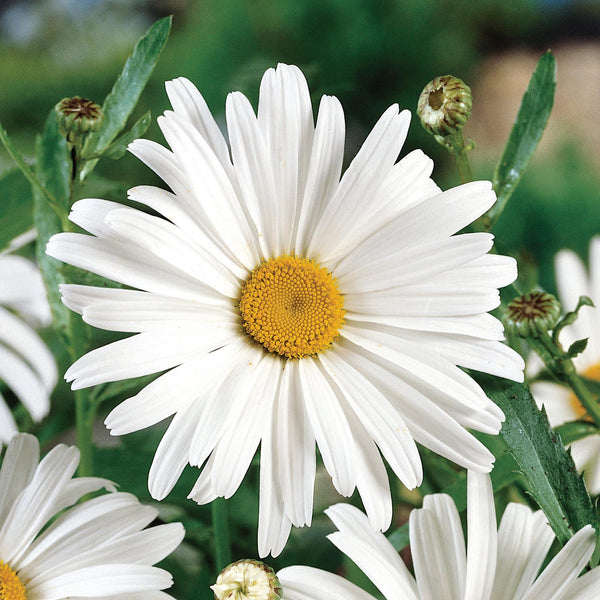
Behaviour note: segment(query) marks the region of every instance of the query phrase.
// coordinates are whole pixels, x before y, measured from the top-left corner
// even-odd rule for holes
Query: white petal
[[[541,510],[534,512],[528,507],[515,503],[508,503],[504,513],[498,531],[498,551],[496,573],[491,600],[512,600],[523,597],[534,581],[554,539],[554,534]]]
[[[343,109],[337,98],[330,96],[323,96],[321,100],[319,110],[312,149],[310,153],[310,163],[297,228],[295,248],[296,255],[306,256],[308,252],[308,243],[330,198],[339,182],[343,160],[345,128]]]
[[[3,444],[7,444],[13,436],[18,430],[12,414],[2,394],[0,392],[0,450]]]
[[[397,476],[410,489],[416,487],[422,481],[422,466],[415,443],[401,416],[390,404],[377,388],[365,377],[345,360],[350,352],[338,345],[335,352],[319,354],[320,360],[342,392],[345,398],[380,449]]]
[[[368,519],[361,511],[347,504],[336,504],[325,511],[340,531],[327,536],[329,540],[353,561],[379,589],[385,597],[391,599],[400,597],[407,600],[418,600],[415,582],[398,554],[382,533],[373,531]]]
[[[497,532],[493,492],[490,477],[486,474],[469,471],[467,477],[467,565],[464,600],[483,600],[489,598],[493,587],[497,555]]]
[[[203,221],[214,241],[220,240],[229,251],[231,258],[235,258],[247,268],[252,268],[257,262],[256,234],[248,222],[230,178],[204,138],[195,130],[190,128],[185,120],[172,113],[166,112],[165,116],[157,118],[157,122],[169,144],[173,149],[176,158],[185,173],[187,183],[204,215]]]
[[[214,451],[213,486],[218,495],[228,499],[235,493],[250,465],[266,426],[266,415],[271,411],[282,368],[281,360],[259,350],[263,356],[262,361],[257,354],[259,364],[248,385],[244,384],[237,387],[236,396],[236,406],[232,407],[227,416],[228,423]]]
[[[277,224],[278,242],[275,247],[277,254],[288,254],[292,251],[296,224],[306,183],[314,131],[311,101],[307,83],[301,71],[295,66],[279,64],[276,69],[268,69],[261,80],[258,110],[258,124],[265,140],[266,150],[273,174],[275,196],[279,201],[269,208],[275,210],[273,217]]]
[[[261,558],[270,554],[274,557],[278,556],[284,548],[291,529],[291,521],[284,512],[283,501],[278,480],[278,458],[274,432],[274,404],[267,416],[267,427],[261,443],[261,450],[259,492],[258,539],[258,553]]]
[[[425,497],[423,508],[411,511],[410,516],[410,540],[415,572],[420,598],[444,598],[448,600],[463,600],[466,572],[466,556],[460,519],[454,502],[444,494],[433,494]]]
[[[379,192],[383,181],[396,160],[406,136],[411,115],[407,110],[399,114],[397,105],[392,105],[382,116],[372,130],[343,176],[340,183],[324,211],[316,226],[308,248],[310,255],[323,262],[342,256],[372,231],[369,226],[369,211],[363,208],[367,199]]]
[[[590,559],[594,550],[596,540],[593,528],[588,524],[573,536],[547,566],[531,588],[523,598],[523,600],[560,600],[569,587]]]
[[[331,476],[335,487],[342,495],[349,496],[355,488],[356,480],[356,468],[354,456],[354,441],[347,421],[340,406],[339,401],[330,384],[312,358],[303,358],[298,367],[305,405],[325,467]]]
[[[600,568],[597,567],[584,574],[575,581],[566,591],[566,593],[561,600],[597,600],[598,596],[598,589],[600,589]]]
[[[144,565],[117,564],[87,567],[61,575],[43,582],[39,585],[28,590],[28,596],[33,600],[60,600],[70,596],[93,597],[105,595],[117,595],[143,591],[169,588],[172,584],[172,577],[168,572],[158,568]]]
[[[312,567],[300,566],[291,566],[280,570],[277,574],[282,586],[286,600],[375,600],[372,596],[345,579],[336,575]],[[387,600],[392,600],[396,596],[390,596]]]
[[[295,526],[310,525],[312,518],[313,492],[316,468],[315,439],[304,403],[300,383],[298,368],[298,361],[287,360],[283,369],[275,408],[276,420],[274,424],[274,437],[277,448],[277,478],[279,482],[285,513]]]
[[[73,381],[72,389],[79,389],[106,382],[131,378],[158,372],[198,358],[240,336],[237,327],[217,326],[209,328],[206,324],[200,328],[192,327],[143,332],[89,352],[73,364],[65,374],[66,381]]]
[[[280,199],[276,195],[274,178],[265,141],[249,101],[242,93],[236,92],[227,95],[226,114],[232,154],[234,164],[244,202],[258,235],[263,258],[281,255],[282,248],[278,248],[279,237],[278,220]]]
[[[56,363],[52,354],[41,339],[32,328],[0,306],[0,341],[11,347],[27,361],[39,376],[46,390],[50,392],[56,384],[58,376]]]
[[[190,124],[196,128],[209,145],[211,149],[218,158],[226,171],[233,171],[229,155],[229,150],[224,137],[209,109],[203,97],[194,84],[184,77],[180,77],[165,83],[167,94],[175,112],[183,116]]]
[[[17,355],[0,344],[0,380],[4,381],[8,386],[17,396],[27,409],[31,416],[36,421],[40,420],[49,412],[49,392],[37,373]]]
[[[19,434],[12,437],[7,447],[0,469],[0,523],[4,523],[8,512],[18,496],[29,483],[33,477],[39,461],[39,444],[35,436],[28,434]]]
[[[5,561],[10,564],[16,562],[49,519],[53,516],[56,502],[61,493],[63,488],[71,478],[79,462],[79,452],[77,448],[60,445],[53,448],[39,464],[33,477],[28,486],[19,494],[0,529],[0,553]]]

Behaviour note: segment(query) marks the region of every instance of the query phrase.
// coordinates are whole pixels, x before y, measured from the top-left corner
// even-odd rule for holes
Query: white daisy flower
[[[41,275],[35,264],[21,256],[0,253],[0,380],[13,392],[26,408],[35,422],[47,415],[50,405],[50,395],[56,384],[58,376],[54,357],[32,327],[50,325],[51,316]],[[0,449],[18,429],[6,401],[0,392]]]
[[[579,256],[569,250],[564,250],[558,253],[555,260],[555,269],[559,297],[564,311],[574,310],[581,295],[585,295],[591,298],[596,307],[600,307],[600,237],[596,237],[591,241],[589,256],[589,275]],[[561,343],[568,348],[575,340],[588,338],[588,344],[584,352],[573,359],[578,373],[593,380],[600,381],[600,315],[598,308],[582,307],[576,321],[561,331]],[[531,391],[539,406],[545,406],[551,426],[555,426],[585,417],[586,412],[577,398],[568,388],[553,382],[540,381],[531,384]],[[570,445],[573,458],[579,470],[583,470],[588,488],[592,494],[600,494],[600,436],[594,435],[577,441]],[[532,360],[527,369],[533,372],[540,368],[538,360]]]
[[[141,505],[132,494],[115,492],[111,482],[97,478],[72,478],[79,463],[78,448],[60,445],[51,450],[40,463],[38,440],[29,434],[15,434],[9,443],[0,470],[0,599],[5,600],[79,600],[86,598],[141,600],[167,600],[172,597],[161,591],[173,585],[170,573],[152,566],[172,552],[183,539],[184,531],[181,523],[171,523],[144,529],[159,514],[155,508]],[[103,488],[113,492],[73,505],[83,496]]]
[[[259,554],[279,554],[292,527],[311,523],[316,443],[337,490],[347,497],[357,487],[375,528],[386,529],[392,520],[388,478],[379,450],[407,488],[418,486],[423,475],[415,440],[463,466],[489,472],[494,457],[466,428],[497,434],[504,415],[459,365],[522,381],[522,359],[502,343],[502,325],[486,312],[499,305],[498,288],[515,280],[515,260],[488,253],[493,244],[490,233],[455,235],[496,201],[489,182],[475,182],[442,193],[430,178],[433,162],[418,150],[395,163],[409,125],[409,113],[394,105],[385,112],[342,177],[344,114],[337,98],[323,96],[315,127],[307,84],[298,67],[280,65],[263,76],[257,117],[245,95],[235,91],[226,100],[229,147],[198,90],[184,78],[166,83],[173,109],[157,120],[172,150],[146,140],[136,140],[129,149],[162,177],[172,191],[146,186],[131,189],[128,196],[161,216],[98,199],[77,201],[70,218],[93,236],[66,232],[50,239],[48,254],[138,290],[63,285],[64,302],[95,327],[138,334],[86,354],[66,372],[74,388],[170,370],[112,411],[105,423],[115,436],[138,430],[175,415],[157,451],[149,476],[150,493],[159,500],[169,493],[187,462],[204,468],[190,496],[200,504],[234,494],[261,444],[259,527]]]
[[[412,511],[410,517],[410,540],[415,576],[411,574],[396,551],[383,534],[373,530],[367,517],[354,506],[338,504],[325,511],[339,530],[327,537],[364,572],[387,600],[542,600],[597,600],[600,581],[600,568],[596,568],[579,577],[581,571],[591,558],[595,545],[595,535],[592,527],[587,525],[576,533],[542,571],[538,574],[555,537],[542,511],[533,512],[526,506],[515,503],[508,504],[497,531],[493,493],[489,475],[469,471],[467,494],[467,540],[466,549],[459,513],[452,499],[444,493],[425,496],[423,508]],[[277,574],[285,600],[328,600],[333,597],[351,600],[374,600],[371,595],[340,577],[311,567],[294,566],[283,569]]]

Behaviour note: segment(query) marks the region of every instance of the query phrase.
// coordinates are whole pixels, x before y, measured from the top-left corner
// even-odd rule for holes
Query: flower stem
[[[548,333],[545,332],[537,338],[530,338],[530,341],[546,365],[550,372],[556,376],[559,380],[568,384],[571,388],[584,408],[593,420],[596,425],[600,428],[600,405],[594,393],[589,390],[584,381],[577,373],[571,358],[565,356],[562,348],[558,347]]]
[[[95,412],[89,401],[89,394],[88,390],[76,390],[75,395],[76,423],[76,431],[77,443],[80,453],[80,460],[78,470],[78,477],[87,477],[93,475],[93,429]]]
[[[450,135],[446,138],[452,149],[452,154],[454,155],[460,178],[463,184],[473,181],[473,175],[467,153],[467,151],[461,131],[459,131],[454,134]]]
[[[231,555],[231,551],[230,536],[226,500],[223,498],[216,498],[211,504],[211,509],[214,541],[215,559],[216,571],[220,571],[232,562]]]

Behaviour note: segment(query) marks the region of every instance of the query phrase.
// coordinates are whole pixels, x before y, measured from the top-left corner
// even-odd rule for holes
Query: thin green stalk
[[[232,562],[231,553],[231,545],[226,500],[223,498],[217,498],[211,504],[211,510],[213,530],[215,557],[215,564],[218,571],[220,571]]]
[[[451,146],[461,180],[461,183],[467,183],[473,181],[473,175],[467,153],[467,151],[461,131],[458,132],[446,138]]]
[[[594,393],[589,390],[582,378],[578,375],[571,359],[560,354],[564,354],[561,348],[557,347],[549,334],[545,332],[540,337],[530,340],[550,371],[563,381],[569,385],[586,411],[593,420],[596,425],[600,428],[600,405]]]
[[[80,453],[80,460],[78,470],[78,476],[83,477],[92,476],[94,471],[93,441],[93,430],[95,411],[90,410],[89,394],[88,390],[76,390],[75,395],[76,421],[76,431],[77,443]]]

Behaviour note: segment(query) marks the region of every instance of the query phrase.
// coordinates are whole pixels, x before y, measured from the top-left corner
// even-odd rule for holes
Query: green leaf
[[[517,469],[517,466],[513,458],[508,454],[502,454],[496,460],[494,468],[491,473],[492,486],[495,493],[503,489],[518,480],[521,476]],[[464,511],[467,505],[466,490],[466,473],[462,472],[455,482],[444,489],[442,493],[448,494],[453,500],[460,512]],[[395,549],[399,551],[409,545],[409,524],[405,523],[390,534],[388,539]]]
[[[566,354],[565,358],[573,358],[583,352],[587,348],[589,338],[585,338],[583,339],[577,340],[571,344]]]
[[[103,119],[101,128],[88,136],[82,154],[83,158],[101,156],[111,143],[124,128],[128,119],[135,107],[146,84],[152,73],[169,36],[172,18],[168,16],[153,24],[146,34],[139,40],[103,105]],[[95,158],[88,161],[82,172],[82,178],[89,174],[97,162]]]
[[[527,386],[488,376],[477,377],[489,396],[503,411],[506,417],[501,433],[518,465],[527,480],[530,493],[536,502],[544,512],[559,541],[564,545],[574,533],[589,523],[598,531],[597,517],[582,478],[577,471],[570,453],[565,449],[559,434],[551,429],[544,409],[538,409]]]
[[[70,312],[61,302],[58,286],[66,281],[63,271],[63,263],[46,255],[45,250],[48,239],[53,235],[63,230],[63,223],[44,195],[34,186],[34,222],[38,235],[36,256],[46,286],[53,317],[53,327],[63,341],[67,341],[70,324]],[[35,170],[38,180],[53,196],[66,215],[69,208],[71,163],[65,138],[59,132],[55,111],[51,110],[42,133],[36,140],[36,159]]]
[[[124,134],[109,146],[102,156],[111,159],[119,159],[123,157],[127,150],[128,145],[133,141],[143,136],[147,130],[151,123],[151,112],[148,111],[136,122],[128,132]]]
[[[555,427],[555,431],[559,434],[564,444],[568,445],[582,438],[600,433],[599,429],[594,423],[586,421],[571,421],[573,422],[568,422]]]
[[[0,177],[0,221],[3,225],[0,229],[0,251],[6,248],[11,240],[29,230],[33,227],[33,206],[31,185],[18,169],[13,169],[3,173]]]
[[[517,118],[512,130],[500,161],[496,167],[493,179],[493,187],[498,197],[497,202],[488,214],[488,222],[490,228],[501,213],[521,178],[528,163],[540,140],[547,123],[553,104],[556,85],[556,62],[552,54],[548,51],[541,57],[531,78],[521,103]]]
[[[564,317],[556,324],[552,333],[552,339],[555,344],[560,346],[558,339],[560,333],[565,327],[574,323],[577,319],[581,308],[585,306],[594,307],[593,301],[587,296],[579,296],[579,299],[577,305],[573,311],[566,313]]]

